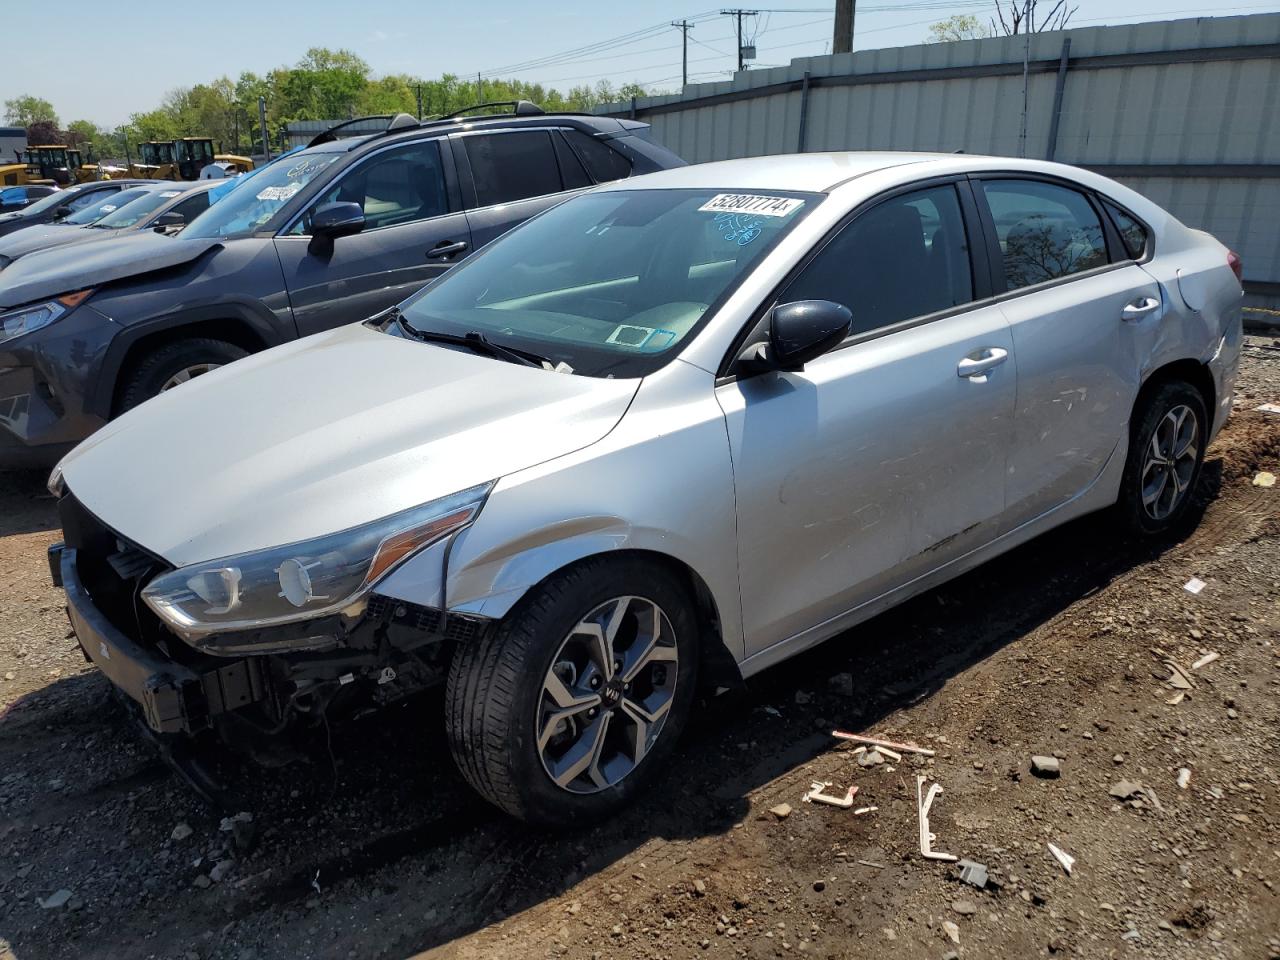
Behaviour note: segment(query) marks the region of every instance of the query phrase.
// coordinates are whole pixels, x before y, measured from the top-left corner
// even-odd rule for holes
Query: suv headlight
[[[90,296],[93,290],[83,290],[78,292],[64,295],[45,302],[24,307],[0,314],[0,344],[47,326],[72,310]]]
[[[141,593],[146,603],[167,625],[186,640],[192,641],[213,634],[287,624],[341,611],[362,598],[374,584],[411,555],[473,521],[494,483],[489,482],[358,527],[307,541],[188,566],[157,577]]]

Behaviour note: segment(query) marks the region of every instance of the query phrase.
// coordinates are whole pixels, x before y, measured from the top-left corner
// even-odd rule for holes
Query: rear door
[[[1059,180],[993,174],[974,179],[975,192],[988,226],[989,254],[996,290],[1004,290],[999,304],[1011,327],[1017,359],[1018,396],[1006,486],[1008,502],[1006,530],[1030,520],[1082,494],[1100,474],[1123,437],[1138,387],[1140,369],[1134,340],[1160,321],[1160,285],[1130,259],[1111,257],[1102,213],[1089,193]]]
[[[569,149],[560,131],[553,128],[524,128],[516,130],[502,130],[454,134],[451,139],[461,178],[474,243],[478,249],[525,220],[565,199],[564,191],[585,187],[593,182],[573,150]]]
[[[940,182],[884,198],[842,228],[779,294],[778,303],[819,298],[847,305],[854,316],[853,334],[845,344],[809,363],[802,372],[769,374],[721,383],[715,393],[725,413],[732,453],[738,518],[740,580],[748,655],[753,655],[854,609],[992,539],[1004,508],[1004,472],[1015,398],[1015,365],[1010,331],[982,273],[974,276],[971,253],[982,237],[966,182]]]
[[[346,323],[362,320],[402,300],[471,252],[472,241],[466,216],[460,209],[451,157],[439,138],[391,145],[370,154],[342,174],[274,239],[300,336]],[[314,241],[310,233],[311,218],[319,207],[332,202],[356,202],[363,206],[367,225],[362,232],[326,243]]]

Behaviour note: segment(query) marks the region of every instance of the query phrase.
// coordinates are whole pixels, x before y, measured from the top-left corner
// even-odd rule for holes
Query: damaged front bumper
[[[50,548],[50,564],[66,593],[68,616],[85,659],[98,667],[118,689],[139,705],[148,728],[158,734],[195,734],[211,728],[219,715],[268,699],[269,681],[263,661],[251,658],[218,663],[205,670],[182,664],[129,638],[96,609],[76,570],[76,551],[58,544]]]
[[[364,713],[445,681],[453,649],[488,628],[489,620],[453,615],[372,594],[358,619],[328,617],[280,628],[212,638],[223,641],[198,650],[163,628],[136,596],[150,576],[134,548],[100,526],[68,496],[61,505],[69,542],[49,548],[50,576],[65,590],[68,616],[85,659],[99,668],[121,693],[138,705],[138,716],[154,734],[192,737],[211,731],[228,744],[247,746],[253,753],[276,735],[335,715]],[[129,576],[114,578],[121,569]]]

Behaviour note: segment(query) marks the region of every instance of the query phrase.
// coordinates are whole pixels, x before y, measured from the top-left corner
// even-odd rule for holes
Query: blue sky
[[[538,81],[562,88],[607,78],[617,85],[631,81],[674,90],[680,83],[680,31],[657,28],[671,20],[717,13],[702,0],[632,4],[560,0],[553,4],[489,0],[482,4],[389,0],[309,0],[305,3],[223,0],[188,17],[160,8],[125,16],[97,2],[58,0],[56,23],[39,4],[13,2],[3,16],[4,32],[29,42],[7,44],[0,73],[0,101],[25,92],[51,100],[63,123],[82,117],[110,127],[157,105],[164,91],[247,70],[259,72],[294,62],[311,46],[347,47],[366,59],[376,73],[410,73],[432,77],[448,71],[473,78],[477,71]],[[855,48],[865,49],[923,42],[930,23],[956,13],[973,12],[985,21],[994,8],[989,0],[859,0]],[[758,63],[772,65],[828,51],[832,3],[808,0],[769,0],[774,11],[746,21],[756,34]],[[1072,26],[1192,17],[1209,9],[1186,0],[1079,0]],[[691,30],[690,71],[693,80],[725,79],[734,62],[733,22],[713,15]],[[501,69],[648,28],[655,29],[622,46],[516,71]],[[1223,15],[1280,11],[1280,0],[1225,0],[1211,12]],[[482,6],[490,15],[482,19],[470,12]],[[54,38],[49,46],[38,41],[44,33]]]

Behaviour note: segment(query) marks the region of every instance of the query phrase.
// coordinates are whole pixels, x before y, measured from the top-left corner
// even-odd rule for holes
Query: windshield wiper
[[[484,353],[492,357],[521,365],[543,368],[547,366],[554,366],[549,359],[530,352],[515,350],[489,340],[484,334],[478,331],[470,331],[463,335],[420,329],[411,324],[398,309],[393,309],[391,316],[405,332],[419,341],[439,343],[469,348],[476,352]]]

